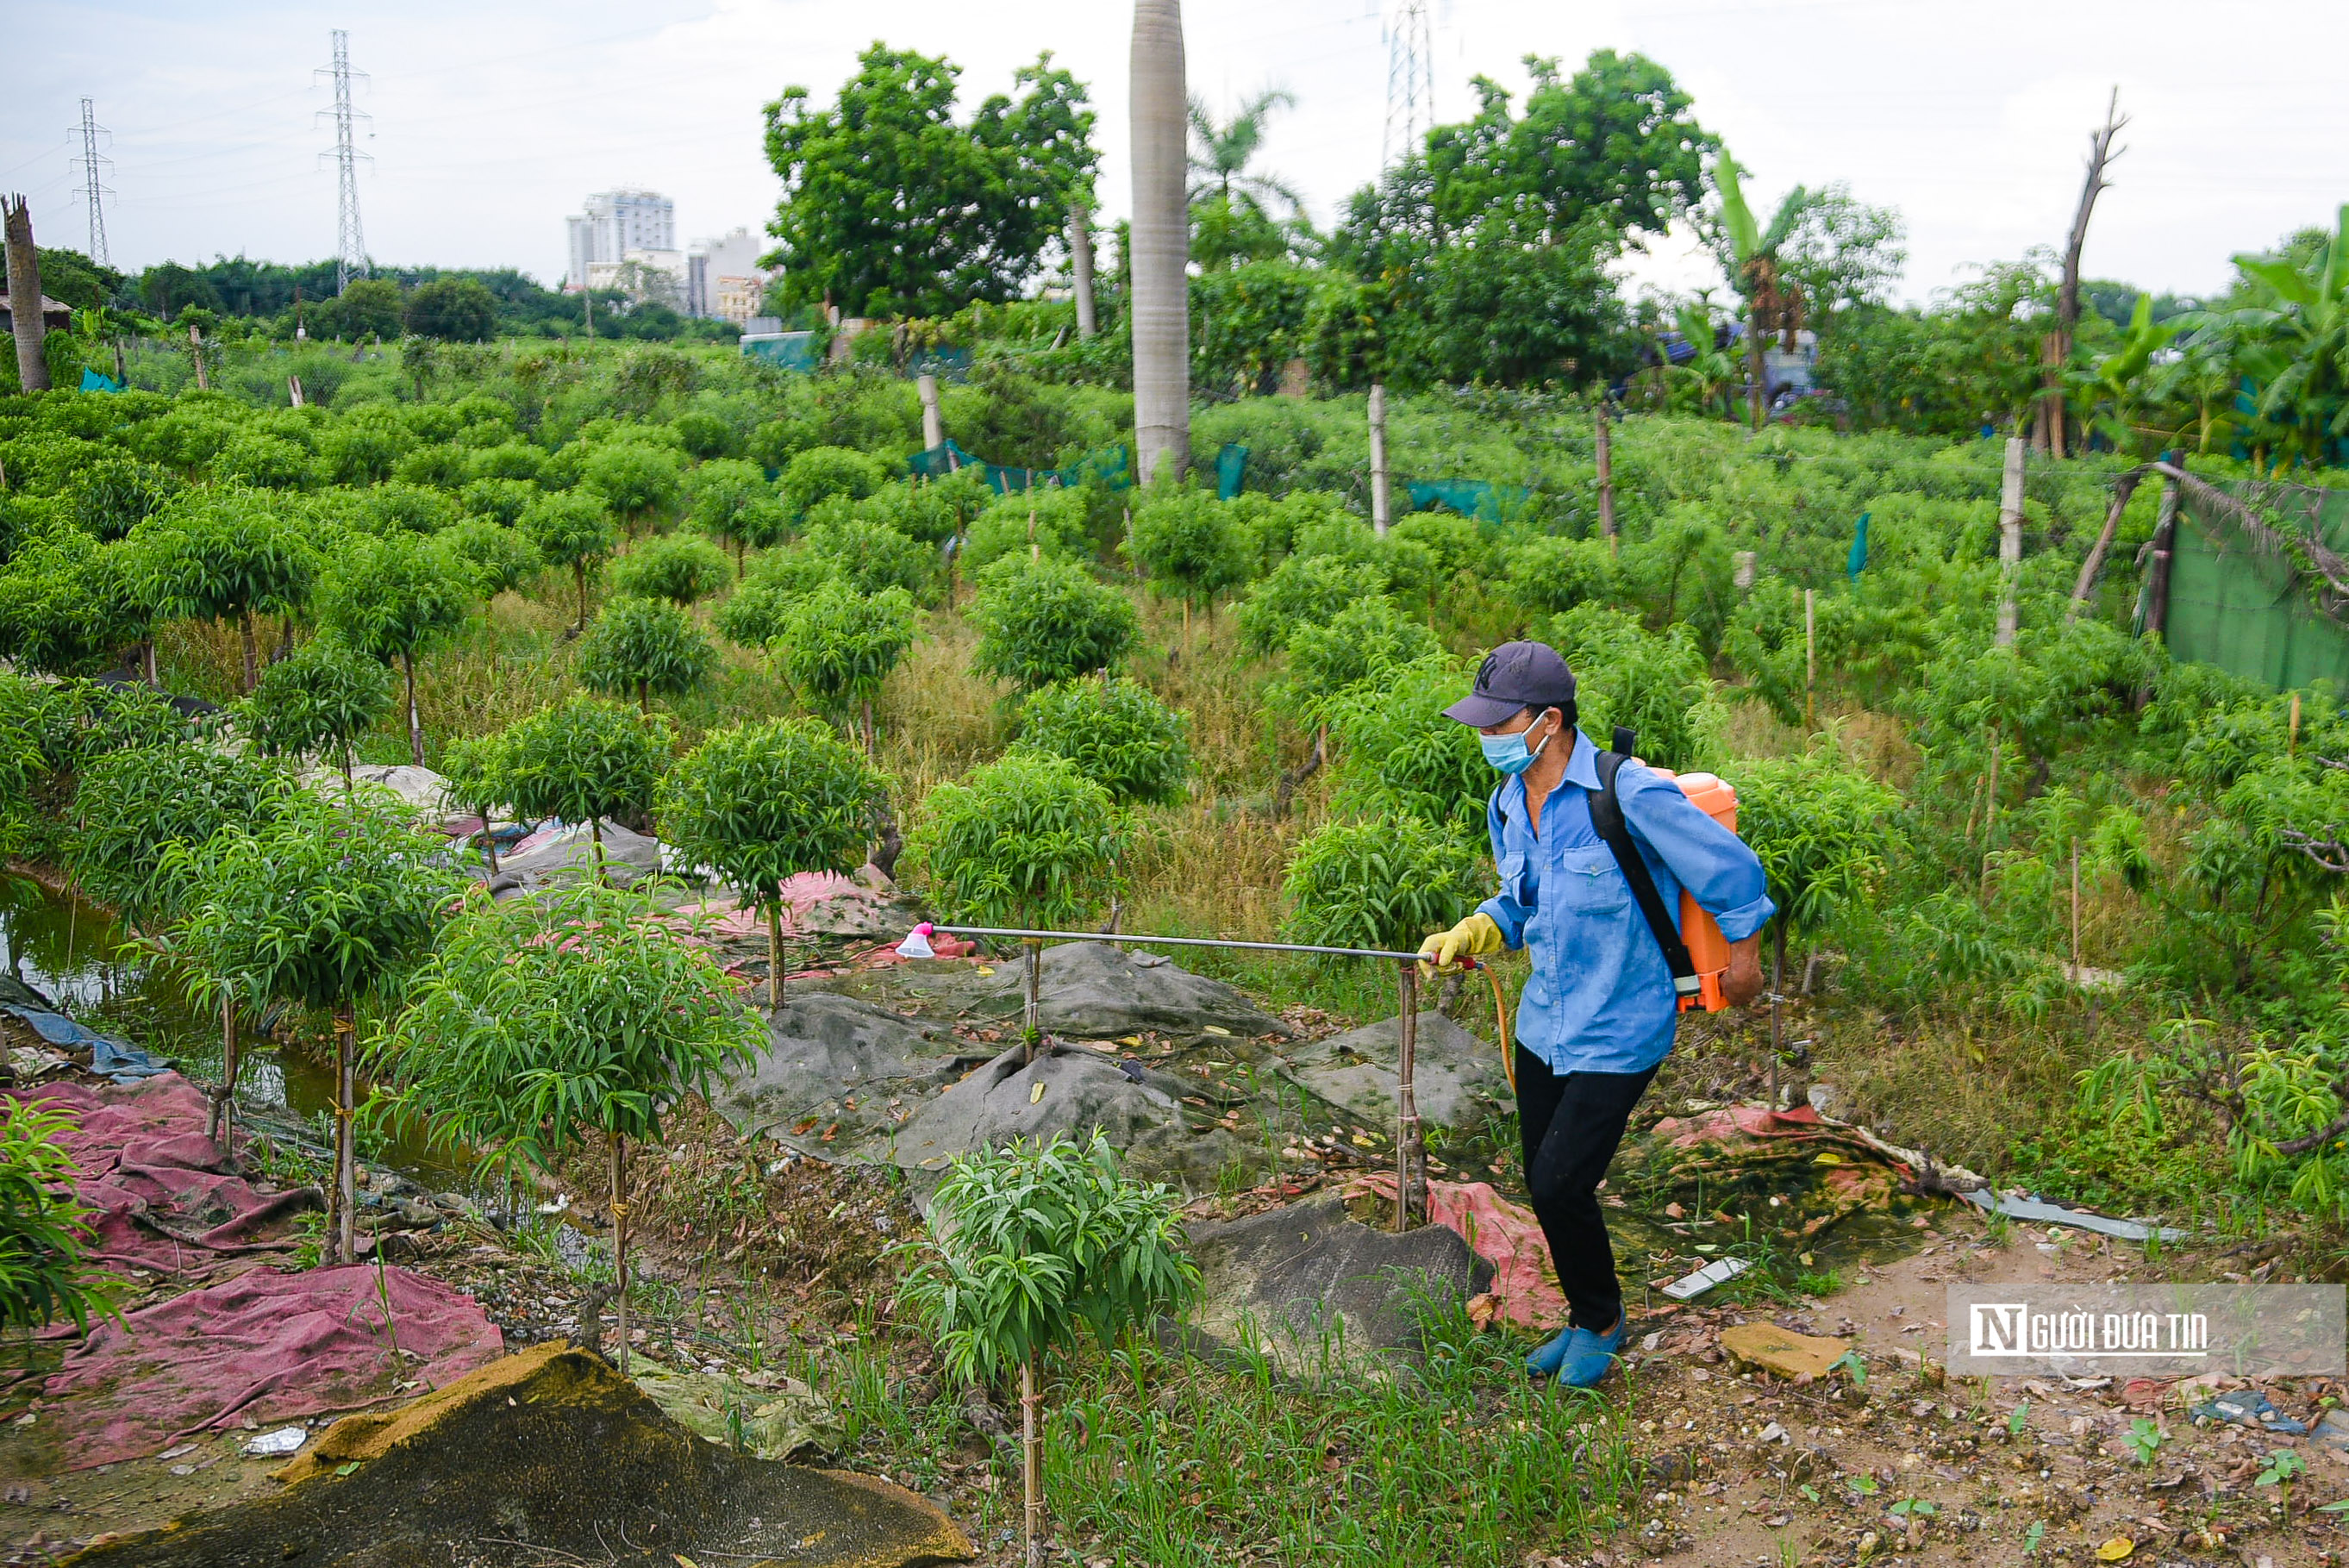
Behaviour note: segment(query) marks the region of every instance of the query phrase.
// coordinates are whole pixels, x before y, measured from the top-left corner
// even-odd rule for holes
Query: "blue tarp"
[[[87,392],[119,393],[123,387],[109,377],[90,368],[83,367],[79,391]]]
[[[1249,450],[1246,446],[1234,442],[1227,442],[1219,450],[1216,462],[1218,500],[1228,501],[1239,494],[1244,485],[1246,467]]]
[[[1863,512],[1857,521],[1854,541],[1847,558],[1847,572],[1849,578],[1856,580],[1865,568],[1868,554],[1868,529],[1872,513]]]
[[[112,1077],[117,1082],[128,1082],[160,1075],[170,1068],[142,1049],[87,1028],[61,1014],[27,1005],[0,1002],[0,1009],[20,1018],[47,1043],[69,1049],[88,1048],[92,1054],[91,1070],[98,1075]]]

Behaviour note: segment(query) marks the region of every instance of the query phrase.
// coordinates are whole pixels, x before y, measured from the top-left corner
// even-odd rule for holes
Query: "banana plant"
[[[2288,457],[2318,467],[2335,455],[2349,433],[2349,202],[2338,210],[2335,229],[2303,262],[2280,256],[2236,255],[2233,263],[2250,284],[2253,302],[2229,311],[2207,314],[2204,319],[2237,339],[2236,368],[2249,385],[2255,424],[2244,433],[2258,446],[2272,448],[2274,463],[2281,468]]]
[[[1680,305],[1675,325],[1682,335],[1696,352],[1692,359],[1672,368],[1685,382],[1692,383],[1699,406],[1710,408],[1718,398],[1725,418],[1733,417],[1729,400],[1739,374],[1734,354],[1715,346],[1715,328],[1709,310],[1701,303]]]
[[[2117,347],[2076,379],[2075,393],[2090,403],[2089,427],[2104,433],[2117,450],[2127,451],[2135,440],[2139,420],[2158,397],[2158,379],[2153,374],[2155,358],[2183,329],[2178,320],[2156,324],[2151,320],[2152,295],[2140,293],[2137,297],[2131,320]]]
[[[1727,249],[1731,282],[1747,305],[1751,418],[1756,431],[1763,425],[1766,383],[1763,342],[1767,335],[1780,334],[1788,351],[1805,320],[1807,303],[1799,285],[1781,273],[1780,252],[1816,198],[1805,188],[1797,185],[1782,199],[1765,228],[1758,223],[1742,191],[1742,167],[1724,151],[1715,164],[1714,182],[1721,198],[1720,230]]]

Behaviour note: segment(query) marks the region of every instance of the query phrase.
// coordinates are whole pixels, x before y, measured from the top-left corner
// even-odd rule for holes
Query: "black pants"
[[[1621,1296],[1608,1232],[1597,1191],[1623,1135],[1630,1115],[1654,1076],[1657,1068],[1625,1074],[1580,1071],[1559,1074],[1520,1046],[1516,1052],[1516,1087],[1526,1175],[1533,1210],[1545,1235],[1574,1326],[1599,1333],[1612,1327],[1621,1316]]]

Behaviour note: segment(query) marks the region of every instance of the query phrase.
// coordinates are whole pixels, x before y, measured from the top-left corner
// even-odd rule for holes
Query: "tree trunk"
[[[2157,637],[2165,636],[2176,536],[2179,488],[2176,480],[2166,479],[2159,506],[2147,578],[2145,632]]]
[[[404,651],[401,655],[406,697],[406,712],[413,766],[424,767],[424,753],[419,715],[417,701],[413,651]]]
[[[233,1097],[238,1071],[238,1044],[233,999],[223,994],[221,1013],[223,1049],[223,1064],[221,1086],[215,1093],[208,1123],[208,1136],[221,1144],[223,1153],[229,1152],[225,1140],[228,1135],[227,1104]]]
[[[768,928],[771,970],[769,995],[770,1008],[780,1013],[784,996],[785,973],[781,954],[781,903],[779,899],[770,904],[768,910]]]
[[[871,697],[867,696],[861,699],[863,735],[868,762],[877,763],[877,738]]]
[[[2055,458],[2066,457],[2065,414],[2061,378],[2062,367],[2070,354],[2080,314],[2079,286],[2085,241],[2096,197],[2110,185],[2105,177],[2111,160],[2118,154],[2113,140],[2127,119],[2117,114],[2117,86],[2109,98],[2106,123],[2091,136],[2091,151],[2075,214],[2067,237],[2056,303],[2056,326],[2044,341],[2043,388],[2038,445]]]
[[[1023,1490],[1023,1529],[1026,1562],[1030,1568],[1040,1568],[1045,1560],[1040,1436],[1037,1417],[1041,1397],[1038,1390],[1033,1351],[1021,1363],[1021,1450]]]
[[[629,1344],[627,1295],[629,1281],[627,1242],[628,1194],[625,1138],[616,1132],[610,1136],[610,1176],[616,1283],[616,1363],[624,1377],[628,1372]]]
[[[346,780],[347,806],[355,808],[354,751],[351,745],[347,738],[341,745],[341,770]]]
[[[336,1262],[346,1264],[356,1261],[356,1179],[354,1126],[356,1093],[355,1006],[347,1003],[338,1010],[335,1024],[336,1046],[336,1215],[334,1232]]]
[[[584,634],[587,614],[587,589],[584,560],[574,562],[578,602],[577,634]]]
[[[2075,617],[2092,592],[2124,512],[2143,476],[2137,471],[2119,477],[2105,521],[2075,582],[2068,614]]]
[[[1094,288],[1094,258],[1089,214],[1081,200],[1071,207],[1069,223],[1069,240],[1079,341],[1090,340],[1098,331]]]
[[[17,194],[0,206],[5,214],[6,275],[12,309],[13,333],[20,386],[26,393],[52,388],[43,348],[46,327],[38,257],[26,198]]]
[[[1138,480],[1143,483],[1184,473],[1189,459],[1187,260],[1187,92],[1180,0],[1136,0],[1131,53],[1131,135],[1133,189],[1130,267]]]
[[[254,612],[249,608],[243,612],[240,623],[240,631],[243,665],[243,690],[249,695],[258,684],[258,643]]]

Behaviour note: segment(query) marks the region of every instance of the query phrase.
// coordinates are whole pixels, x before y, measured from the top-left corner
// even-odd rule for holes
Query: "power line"
[[[336,134],[336,160],[339,181],[336,283],[338,295],[354,276],[367,277],[369,270],[362,232],[356,180],[356,160],[364,158],[372,162],[371,156],[356,150],[353,135],[353,119],[372,118],[354,109],[351,98],[351,79],[347,31],[332,30],[333,63],[330,67],[335,91],[335,108],[318,112],[333,115]]]
[[[1427,0],[1400,0],[1384,28],[1389,53],[1386,112],[1381,148],[1381,169],[1416,153],[1433,123],[1434,82],[1432,30]]]
[[[115,192],[102,182],[102,174],[111,170],[113,161],[99,155],[98,136],[111,134],[95,122],[93,99],[80,98],[81,116],[78,129],[82,149],[75,162],[83,181],[81,191],[87,201],[88,253],[91,260],[99,266],[109,265],[102,202]]]

